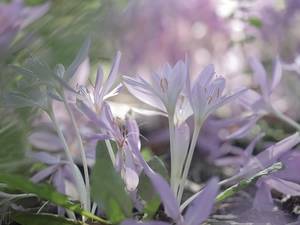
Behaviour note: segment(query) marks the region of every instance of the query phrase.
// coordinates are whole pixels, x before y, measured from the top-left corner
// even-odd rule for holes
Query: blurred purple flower
[[[264,176],[259,179],[256,184],[258,187],[253,204],[253,207],[257,209],[271,210],[275,207],[271,194],[271,190],[274,189],[284,194],[295,196],[300,196],[300,178],[298,172],[300,169],[300,153],[297,151],[290,151],[280,157],[279,161],[281,161],[286,168],[284,170],[272,173],[267,176]]]
[[[268,81],[266,72],[262,64],[255,58],[251,56],[250,61],[251,66],[258,81],[260,86],[260,90],[261,94],[251,89],[250,89],[243,95],[237,99],[237,102],[245,109],[250,112],[248,115],[239,116],[232,118],[212,122],[211,124],[215,126],[224,127],[228,127],[236,124],[239,128],[234,131],[226,137],[226,139],[241,138],[245,136],[251,129],[256,122],[265,115],[270,114],[274,112],[271,102],[270,96],[274,90],[280,82],[282,74],[282,69],[281,64],[278,56],[276,59],[274,65],[272,78]]]
[[[233,153],[239,155],[236,157],[224,157],[226,158],[216,160],[216,164],[224,166],[225,165],[236,165],[240,167],[236,172],[234,176],[228,179],[232,180],[240,180],[245,179],[268,167],[272,165],[276,162],[285,154],[292,148],[300,142],[300,136],[299,132],[298,132],[290,136],[271,146],[254,157],[252,154],[253,150],[256,143],[263,135],[263,134],[258,135],[249,145],[244,152],[241,148],[234,147],[230,150],[234,152]]]
[[[44,4],[33,7],[28,7],[24,8],[23,0],[13,0],[11,3],[2,5],[0,7],[0,44],[1,54],[5,53],[9,48],[17,35],[19,30],[24,27],[35,21],[44,15],[50,9],[51,3],[49,2],[44,3]]]
[[[278,161],[282,162],[287,168],[282,171],[276,172],[260,178],[257,182],[258,189],[255,196],[253,207],[265,210],[272,210],[274,205],[271,195],[271,189],[275,189],[285,194],[296,195],[300,195],[300,180],[297,172],[300,168],[299,163],[300,157],[299,153],[290,151],[292,148],[300,142],[300,137],[298,132],[297,134],[292,135],[263,151],[256,156],[252,155],[256,143],[265,135],[263,133],[255,137],[244,151],[241,149],[234,146],[230,147],[230,153],[237,155],[237,156],[224,157],[215,161],[215,164],[219,166],[237,166],[238,168],[233,176],[227,180],[234,181],[239,181],[253,175]]]

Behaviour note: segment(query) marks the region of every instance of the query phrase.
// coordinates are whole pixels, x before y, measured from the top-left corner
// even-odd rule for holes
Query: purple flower
[[[134,191],[138,185],[139,181],[139,176],[141,172],[141,168],[136,161],[136,157],[133,153],[129,148],[128,143],[130,141],[136,144],[140,149],[139,130],[136,121],[132,119],[128,114],[125,119],[126,123],[124,129],[123,127],[121,119],[114,117],[107,102],[103,102],[103,106],[100,117],[107,128],[107,134],[90,134],[90,138],[98,139],[101,140],[110,139],[114,140],[117,145],[118,149],[116,154],[115,167],[118,172],[120,172],[126,184],[127,188],[130,192]]]
[[[201,126],[207,117],[216,110],[222,106],[226,104],[243,95],[248,89],[243,89],[228,97],[226,97],[223,93],[226,84],[226,80],[222,77],[218,77],[212,81],[212,79],[215,73],[214,67],[211,63],[203,69],[191,87],[190,82],[190,78],[188,74],[186,82],[187,93],[194,115],[195,123],[197,127],[201,127]],[[189,60],[187,56],[186,60],[186,64],[188,67],[188,62]]]
[[[65,180],[67,180],[73,184],[74,185],[76,185],[75,180],[70,167],[69,162],[64,160],[60,159],[60,157],[55,157],[45,152],[27,152],[26,156],[35,160],[43,163],[50,166],[45,169],[35,174],[30,180],[37,183],[47,178],[49,178],[49,182],[55,186],[58,192],[63,194],[67,194],[66,184]],[[78,199],[78,194],[77,194],[72,198]]]
[[[253,203],[253,207],[257,209],[272,210],[274,207],[274,203],[271,194],[271,190],[274,189],[282,193],[287,195],[296,196],[300,195],[300,180],[298,172],[300,169],[300,156],[299,152],[295,151],[290,151],[278,159],[287,167],[284,170],[273,173],[266,176],[261,177],[256,184],[258,187]]]
[[[167,114],[173,118],[174,116],[177,102],[185,82],[187,74],[186,66],[184,65],[183,61],[179,61],[172,69],[169,63],[165,63],[161,73],[153,72],[152,76],[153,76],[155,83],[156,87],[153,86],[141,77],[137,80],[126,76],[123,76],[126,86],[131,93],[136,97],[142,101],[162,111],[157,114]]]
[[[236,124],[240,127],[225,138],[229,139],[236,138],[241,138],[245,136],[251,129],[256,122],[264,116],[271,113],[275,113],[275,111],[271,104],[270,96],[274,90],[280,82],[282,74],[282,69],[281,64],[278,57],[276,59],[274,65],[272,79],[268,81],[266,72],[262,64],[255,58],[251,56],[250,63],[256,77],[259,83],[261,93],[259,93],[251,89],[250,89],[243,95],[238,98],[237,101],[243,108],[250,112],[248,115],[238,116],[233,118],[217,121],[212,123],[218,126],[228,126]]]
[[[252,157],[253,150],[256,143],[263,135],[263,134],[258,135],[249,145],[244,152],[240,149],[235,147],[231,150],[239,155],[238,157],[231,157],[218,160],[215,162],[219,165],[240,165],[240,168],[236,172],[236,174],[232,177],[228,179],[232,181],[237,180],[241,180],[247,178],[268,167],[272,165],[276,162],[293,147],[300,142],[300,136],[298,132],[290,136],[271,146],[257,155]]]
[[[0,10],[0,44],[1,54],[6,52],[9,48],[17,35],[20,29],[28,25],[41,17],[50,9],[51,3],[47,2],[44,4],[29,8],[24,8],[24,4],[22,0],[14,0],[8,4],[1,5]]]
[[[103,128],[107,128],[103,123],[99,117],[100,117],[103,101],[108,98],[117,95],[122,89],[122,84],[120,84],[114,89],[108,93],[110,89],[115,81],[117,76],[119,65],[122,53],[118,52],[114,60],[111,70],[105,83],[103,87],[102,86],[103,81],[104,77],[103,71],[101,65],[98,66],[96,81],[95,85],[92,92],[89,91],[87,87],[83,86],[79,86],[79,90],[81,97],[77,99],[76,104],[79,110],[89,118],[97,125]]]
[[[270,166],[279,160],[287,167],[285,170],[277,172],[261,177],[256,184],[258,188],[253,205],[255,208],[267,210],[271,210],[274,205],[271,196],[271,189],[273,188],[283,193],[293,195],[300,195],[300,186],[299,184],[300,180],[298,174],[294,172],[300,170],[299,163],[300,157],[299,153],[290,151],[291,148],[300,142],[299,132],[279,142],[263,151],[256,156],[252,155],[256,142],[262,138],[263,134],[258,135],[249,145],[244,152],[241,148],[232,147],[230,152],[239,156],[229,157],[225,157],[215,161],[218,166],[233,165],[240,167],[232,177],[227,180],[230,181],[238,181],[253,175],[262,170]]]

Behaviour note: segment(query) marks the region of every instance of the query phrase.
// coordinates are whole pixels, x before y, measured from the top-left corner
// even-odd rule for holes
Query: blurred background
[[[0,0],[0,96],[4,90],[14,86],[21,77],[8,68],[8,64],[26,67],[25,60],[33,54],[47,62],[51,67],[61,62],[66,68],[73,61],[85,38],[90,34],[92,38],[89,57],[80,68],[78,78],[82,85],[88,79],[80,79],[89,75],[91,80],[95,80],[97,64],[101,63],[107,75],[117,50],[122,52],[119,74],[135,77],[139,75],[151,82],[151,72],[160,70],[167,60],[173,67],[178,60],[184,60],[187,53],[191,57],[190,70],[193,80],[207,64],[214,63],[217,75],[225,77],[227,81],[227,93],[232,89],[249,86],[254,89],[258,88],[248,61],[249,56],[257,57],[264,65],[270,77],[271,76],[273,63],[277,54],[287,66],[281,83],[271,98],[277,108],[295,120],[299,120],[300,75],[296,72],[300,62],[298,55],[300,51],[300,0],[192,0],[91,0],[87,1],[77,0],[23,0],[6,1]],[[27,108],[15,110],[0,107],[0,171],[30,175],[34,169],[31,160],[24,157],[25,152],[31,150],[33,143],[29,137],[34,134],[36,121],[42,118],[40,112]],[[237,142],[240,146],[246,146],[253,137],[263,131],[267,134],[264,140],[279,141],[294,130],[270,117],[257,123],[247,137]],[[149,139],[153,151],[162,142],[167,144],[168,140],[161,124],[167,124],[164,118],[151,118],[147,118],[148,124],[141,127]],[[207,142],[199,140],[199,151],[218,158],[220,147],[224,142],[220,136],[220,129],[208,128],[202,130],[204,140],[208,137],[213,139],[214,146],[206,146]],[[217,111],[215,118],[228,118],[239,115],[243,110],[236,104],[231,104]],[[132,106],[144,107],[141,103],[124,90],[114,101]],[[121,108],[125,114],[130,107]],[[139,123],[145,122],[140,118]],[[119,82],[123,82],[120,75]],[[150,145],[144,142],[144,146]]]

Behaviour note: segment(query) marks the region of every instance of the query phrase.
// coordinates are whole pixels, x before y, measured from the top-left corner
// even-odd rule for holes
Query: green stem
[[[81,136],[76,122],[74,116],[72,112],[65,96],[64,92],[62,92],[61,96],[62,98],[69,115],[74,129],[75,131],[79,146],[79,148],[81,155],[83,167],[85,181],[86,193],[86,200],[87,200],[86,204],[88,204],[84,207],[89,213],[90,211],[90,183],[88,169],[86,157],[84,148]]]
[[[79,195],[80,201],[80,202],[84,204],[85,202],[83,195],[86,191],[81,187],[84,187],[84,183],[83,180],[78,176],[81,176],[80,172],[78,168],[76,168],[76,165],[75,165],[72,157],[68,146],[60,128],[57,121],[55,116],[54,115],[53,111],[48,113],[55,127],[59,137],[62,142],[67,158],[70,164],[71,169],[74,176],[77,190]]]
[[[106,139],[105,142],[106,145],[111,159],[113,165],[115,165],[115,157],[114,152],[111,145],[110,141]],[[103,134],[107,134],[107,132],[103,129],[101,127],[101,130]]]
[[[192,141],[190,146],[186,162],[184,168],[184,169],[181,180],[179,188],[179,191],[177,197],[178,202],[180,203],[182,196],[184,190],[185,184],[189,170],[191,163],[193,155],[198,138],[200,132],[201,126],[202,125],[197,125],[197,123],[195,123],[195,127],[194,128]]]

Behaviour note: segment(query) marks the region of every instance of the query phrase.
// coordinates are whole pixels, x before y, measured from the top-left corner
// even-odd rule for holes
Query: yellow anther
[[[206,99],[208,99],[208,106],[210,104],[213,98],[214,97],[210,96]]]
[[[163,84],[163,80],[161,78],[160,82],[160,86],[163,92],[164,94],[165,92],[165,90]]]
[[[220,94],[220,89],[218,87],[217,94],[216,98],[218,98]]]

